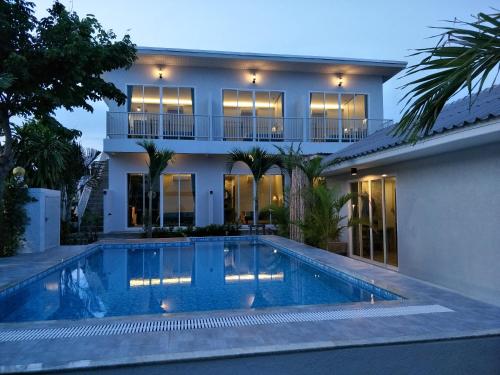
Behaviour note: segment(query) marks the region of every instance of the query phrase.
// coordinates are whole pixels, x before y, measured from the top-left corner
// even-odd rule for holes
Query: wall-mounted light
[[[340,72],[338,75],[337,73],[337,83],[338,87],[342,87],[343,85],[343,76]]]
[[[163,73],[162,68],[159,68],[158,73],[158,77],[161,81],[163,78]]]
[[[252,84],[256,84],[256,73],[254,72],[252,72]]]
[[[357,168],[351,168],[351,174],[352,176],[356,176],[357,174]]]

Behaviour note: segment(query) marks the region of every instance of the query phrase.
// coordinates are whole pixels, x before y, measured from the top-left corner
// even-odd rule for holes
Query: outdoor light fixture
[[[252,74],[252,84],[256,84],[256,74],[254,71]]]
[[[340,72],[337,76],[338,80],[338,87],[342,87],[343,85],[343,76]]]
[[[356,176],[357,174],[357,168],[351,168],[351,174],[352,176]]]
[[[163,73],[161,68],[160,67],[158,73],[158,77],[161,81],[163,78]]]
[[[381,177],[386,178],[387,176],[387,174],[382,174]]]

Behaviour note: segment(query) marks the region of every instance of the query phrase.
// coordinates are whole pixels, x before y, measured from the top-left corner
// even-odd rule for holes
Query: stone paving
[[[44,252],[36,253],[18,254],[12,257],[0,258],[0,290],[7,288],[43,271],[65,260],[73,257],[81,253],[86,250],[88,245],[80,246],[60,246],[56,248],[50,249]]]
[[[224,328],[213,328],[165,332],[25,341],[0,343],[0,371],[6,372],[51,370],[90,367],[209,358],[220,358],[254,354],[302,351],[397,343],[412,343],[421,341],[492,336],[500,336],[500,308],[471,299],[444,288],[438,287],[381,267],[326,252],[276,236],[261,236],[263,240],[278,247],[282,246],[295,252],[398,293],[408,299],[401,301],[383,301],[384,306],[439,304],[454,312],[374,318],[363,318],[329,321],[290,323]],[[368,307],[367,303],[342,305],[300,306],[244,311],[249,314],[283,311],[314,311]],[[94,320],[68,322],[68,321],[8,323],[0,324],[0,330],[5,329],[55,327],[97,324]],[[123,322],[166,319],[180,319],[206,316],[207,312],[98,319],[99,324],[106,321]],[[211,312],[211,316],[241,315],[243,310]]]

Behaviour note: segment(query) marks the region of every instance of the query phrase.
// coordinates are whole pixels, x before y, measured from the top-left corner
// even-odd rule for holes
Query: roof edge
[[[403,69],[407,66],[407,62],[398,60],[385,60],[354,58],[334,57],[305,55],[279,54],[264,53],[243,52],[208,50],[170,48],[156,47],[138,46],[137,51],[138,55],[171,55],[212,58],[241,59],[257,59],[273,61],[312,63],[327,63],[348,64],[366,66],[373,66],[397,68]]]

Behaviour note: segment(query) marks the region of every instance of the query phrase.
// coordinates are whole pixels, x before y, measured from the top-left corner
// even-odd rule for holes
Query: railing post
[[[159,139],[163,139],[163,120],[163,115],[161,112],[158,116],[159,123],[158,126],[158,137]]]
[[[339,115],[338,124],[338,142],[342,142],[343,136],[343,126],[342,119]]]
[[[253,116],[252,119],[252,124],[253,130],[252,128],[253,134],[253,136],[252,137],[255,142],[257,139],[257,125],[256,116]]]

